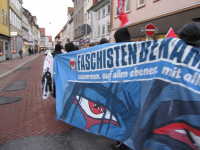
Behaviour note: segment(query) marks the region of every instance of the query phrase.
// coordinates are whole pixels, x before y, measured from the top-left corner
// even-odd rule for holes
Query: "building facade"
[[[90,18],[91,14],[90,16],[90,11],[87,10],[93,5],[93,0],[85,0],[84,3],[84,24],[88,24],[91,28],[91,22]],[[85,34],[84,40],[85,38],[84,42],[85,40],[84,47],[88,47],[90,44],[90,42],[91,38],[90,40],[91,34],[90,32],[90,34],[86,36]],[[87,44],[86,42],[87,40]]]
[[[68,30],[67,28],[68,32],[67,30],[68,38],[70,39],[67,39],[67,42],[74,42],[74,38],[73,35],[74,31],[73,20],[73,7],[68,7],[68,14],[67,12],[68,20]]]
[[[74,15],[73,19],[74,31],[74,43],[79,46],[79,48],[83,47],[83,46],[82,42],[80,45],[79,42],[79,41],[83,41],[81,40],[85,38],[84,37],[80,29],[82,24],[83,26],[84,22],[84,0],[72,0],[73,3],[74,1],[73,17]]]
[[[89,9],[91,16],[91,45],[99,44],[101,38],[105,38],[109,40],[110,34],[110,19],[111,7],[110,0],[101,0],[96,3]]]
[[[22,49],[22,7],[23,1],[21,0],[10,0],[9,3],[10,22],[10,33],[12,37],[11,43],[11,47],[12,59],[15,58],[19,57],[18,51],[21,49]]]
[[[132,21],[132,23],[128,25],[127,26],[131,36],[133,42],[134,41],[144,41],[150,39],[146,35],[141,29],[145,27],[147,24],[152,23],[157,29],[157,33],[153,36],[151,38],[152,40],[162,38],[164,38],[166,34],[171,27],[175,30],[175,32],[181,29],[186,23],[191,22],[200,22],[200,1],[198,0],[176,0],[176,2],[173,0],[138,0],[134,1],[130,0],[126,0],[125,8],[125,12],[129,13],[128,14],[128,19]],[[113,34],[119,27],[120,25],[120,21],[118,17],[117,4],[117,0],[112,0],[111,15],[111,42],[115,42]]]
[[[22,45],[23,55],[28,55],[29,41],[29,21],[28,17],[29,18],[24,9],[23,7],[22,12],[23,12],[22,15],[22,38],[23,40]]]
[[[3,61],[7,59],[11,59],[12,57],[11,58],[10,42],[11,37],[10,36],[10,31],[9,26],[10,22],[9,17],[9,1],[7,0],[1,0],[0,3],[0,61]]]

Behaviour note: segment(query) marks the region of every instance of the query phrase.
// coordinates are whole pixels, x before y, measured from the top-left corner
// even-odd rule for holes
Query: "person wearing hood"
[[[132,42],[131,39],[130,34],[127,28],[125,27],[121,27],[123,28],[119,28],[115,33],[114,36],[116,43],[125,42]],[[129,150],[128,146],[127,146],[121,142],[119,141],[117,141],[111,144],[111,148],[114,150]]]
[[[127,28],[125,27],[121,27],[123,28],[119,28],[114,34],[114,36],[116,43],[125,42],[132,42],[131,39],[130,34]]]
[[[71,42],[65,44],[65,49],[67,52],[71,52],[74,51],[74,44]]]
[[[53,51],[52,54],[53,57],[58,54],[62,54],[61,48],[62,50],[62,48],[60,44],[56,44],[55,49],[54,53]]]
[[[190,22],[192,23],[188,23],[181,28],[178,32],[178,34],[180,38],[181,39],[187,44],[197,48],[200,50],[200,24],[196,22]]]
[[[100,43],[101,44],[109,43],[107,39],[105,38],[101,38]]]
[[[76,45],[74,45],[74,51],[79,50],[79,47]]]

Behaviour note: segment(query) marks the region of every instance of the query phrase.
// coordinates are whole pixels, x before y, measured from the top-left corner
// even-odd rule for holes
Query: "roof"
[[[101,0],[97,2],[96,0],[91,7],[86,11],[88,11],[93,10],[91,11],[96,11],[104,5],[110,2],[110,0]]]
[[[52,42],[52,36],[47,36],[45,37],[49,38],[49,42]]]
[[[68,7],[68,11],[69,13],[73,12],[73,7]]]
[[[36,16],[31,16],[36,20],[37,20]]]
[[[42,36],[45,36],[45,28],[40,28],[40,29]]]

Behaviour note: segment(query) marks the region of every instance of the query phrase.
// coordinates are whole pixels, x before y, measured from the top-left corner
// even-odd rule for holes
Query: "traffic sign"
[[[149,23],[151,24],[147,24],[145,28],[145,31],[146,35],[151,36],[153,36],[156,32],[156,28],[153,24]]]
[[[90,25],[86,24],[83,24],[80,29],[82,34],[85,35],[89,35],[91,33],[91,29]]]

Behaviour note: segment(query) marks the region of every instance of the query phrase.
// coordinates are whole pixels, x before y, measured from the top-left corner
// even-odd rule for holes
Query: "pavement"
[[[21,59],[5,60],[7,61],[0,62],[0,131],[0,150],[111,150],[110,145],[114,140],[105,137],[92,134],[80,129],[76,128],[61,121],[56,121],[55,118],[56,114],[55,103],[55,99],[52,97],[46,100],[42,100],[41,79],[43,64],[45,57],[44,53],[34,55],[26,56]]]

